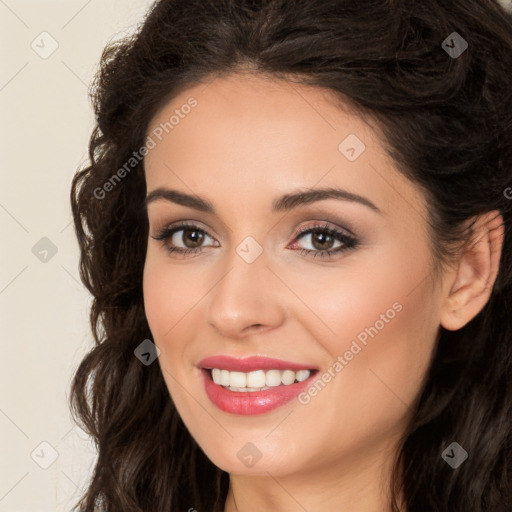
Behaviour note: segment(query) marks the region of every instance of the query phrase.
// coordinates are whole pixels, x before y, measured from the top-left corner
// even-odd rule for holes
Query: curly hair
[[[153,4],[135,34],[108,42],[90,92],[97,122],[89,140],[89,162],[74,174],[71,191],[72,212],[80,250],[80,277],[94,298],[89,316],[95,344],[80,363],[71,382],[70,405],[75,420],[93,437],[98,453],[89,486],[75,508],[83,512],[140,512],[198,510],[223,512],[230,476],[209,460],[185,427],[172,401],[158,365],[143,366],[134,355],[135,347],[152,336],[144,312],[142,281],[149,225],[144,204],[146,188],[142,159],[136,159],[121,184],[104,186],[144,144],[150,120],[165,103],[187,87],[250,67],[256,72],[329,90],[364,116],[370,116],[382,131],[386,149],[400,171],[422,189],[428,201],[433,254],[439,264],[449,259],[454,243],[468,241],[471,230],[468,219],[497,209],[503,217],[505,233],[499,271],[489,301],[478,315],[457,332],[441,328],[433,358],[398,453],[392,483],[392,510],[398,511],[398,492],[403,492],[408,512],[503,512],[512,510],[512,315],[508,308],[512,301],[512,14],[494,0],[467,0],[463,2],[396,0],[160,0]],[[438,461],[441,453],[455,438],[471,456],[456,471]],[[456,31],[469,45],[457,59],[442,47],[443,40]]]

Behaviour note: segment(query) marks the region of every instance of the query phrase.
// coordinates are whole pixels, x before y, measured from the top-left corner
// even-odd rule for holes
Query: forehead
[[[348,130],[372,145],[374,136],[369,126],[354,112],[350,112],[348,106],[338,102],[338,107],[334,102],[334,95],[329,91],[280,80],[245,74],[213,79],[207,83],[188,88],[169,101],[152,120],[149,126],[148,134],[160,129],[167,149],[176,148],[186,141],[187,145],[194,144],[202,148],[202,152],[213,152],[221,156],[226,149],[233,158],[235,153],[243,152],[246,157],[259,155],[280,157],[284,150],[293,151],[298,155],[317,148],[337,151],[340,137]],[[154,150],[148,160],[160,152]],[[302,144],[306,139],[309,143],[306,148]]]
[[[387,206],[395,209],[396,195],[414,193],[414,186],[396,170],[378,138],[378,131],[346,104],[324,89],[250,75],[233,75],[212,80],[186,89],[172,99],[158,112],[149,125],[147,135],[152,136],[156,144],[144,159],[148,191],[160,187],[169,186],[200,191],[202,196],[215,195],[220,190],[227,194],[231,190],[239,197],[241,206],[247,198],[260,194],[272,198],[293,188],[321,186],[340,186],[355,193],[366,195],[385,210]]]

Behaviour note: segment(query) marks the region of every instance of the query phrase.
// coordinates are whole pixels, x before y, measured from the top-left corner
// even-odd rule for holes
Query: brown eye
[[[183,231],[183,236],[182,234],[181,239],[186,246],[190,241],[192,247],[187,246],[187,248],[195,248],[201,245],[205,237],[202,231],[195,229],[190,228],[186,229],[181,229],[175,232]]]
[[[164,228],[158,235],[153,237],[155,240],[162,241],[168,252],[173,253],[187,254],[191,252],[200,252],[206,237],[211,238],[205,231],[193,225],[185,224],[177,226]]]
[[[302,229],[294,240],[299,240],[308,236],[310,237],[313,249],[300,249],[301,254],[313,254],[313,256],[327,257],[355,248],[358,244],[357,240],[352,236],[331,227],[327,224],[323,225]],[[332,247],[337,241],[339,244],[337,248]]]
[[[332,245],[336,240],[332,235],[326,234],[323,232],[317,232],[313,233],[310,233],[311,237],[312,244],[314,248],[321,251],[324,250],[328,250],[332,249]]]

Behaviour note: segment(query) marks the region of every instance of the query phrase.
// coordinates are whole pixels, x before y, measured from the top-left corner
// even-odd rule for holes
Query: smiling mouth
[[[319,371],[315,369],[308,370],[304,369],[298,371],[270,369],[268,370],[257,370],[249,372],[242,372],[230,371],[218,368],[212,368],[210,369],[203,369],[208,379],[218,385],[233,392],[248,392],[263,391],[274,388],[291,386],[309,379]]]

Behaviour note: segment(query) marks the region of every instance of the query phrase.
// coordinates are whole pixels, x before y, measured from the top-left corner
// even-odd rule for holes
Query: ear
[[[503,219],[498,210],[494,210],[478,217],[471,231],[470,241],[459,257],[455,267],[447,276],[445,298],[442,305],[440,323],[446,330],[457,330],[463,327],[480,312],[488,301],[498,273],[504,236]]]

